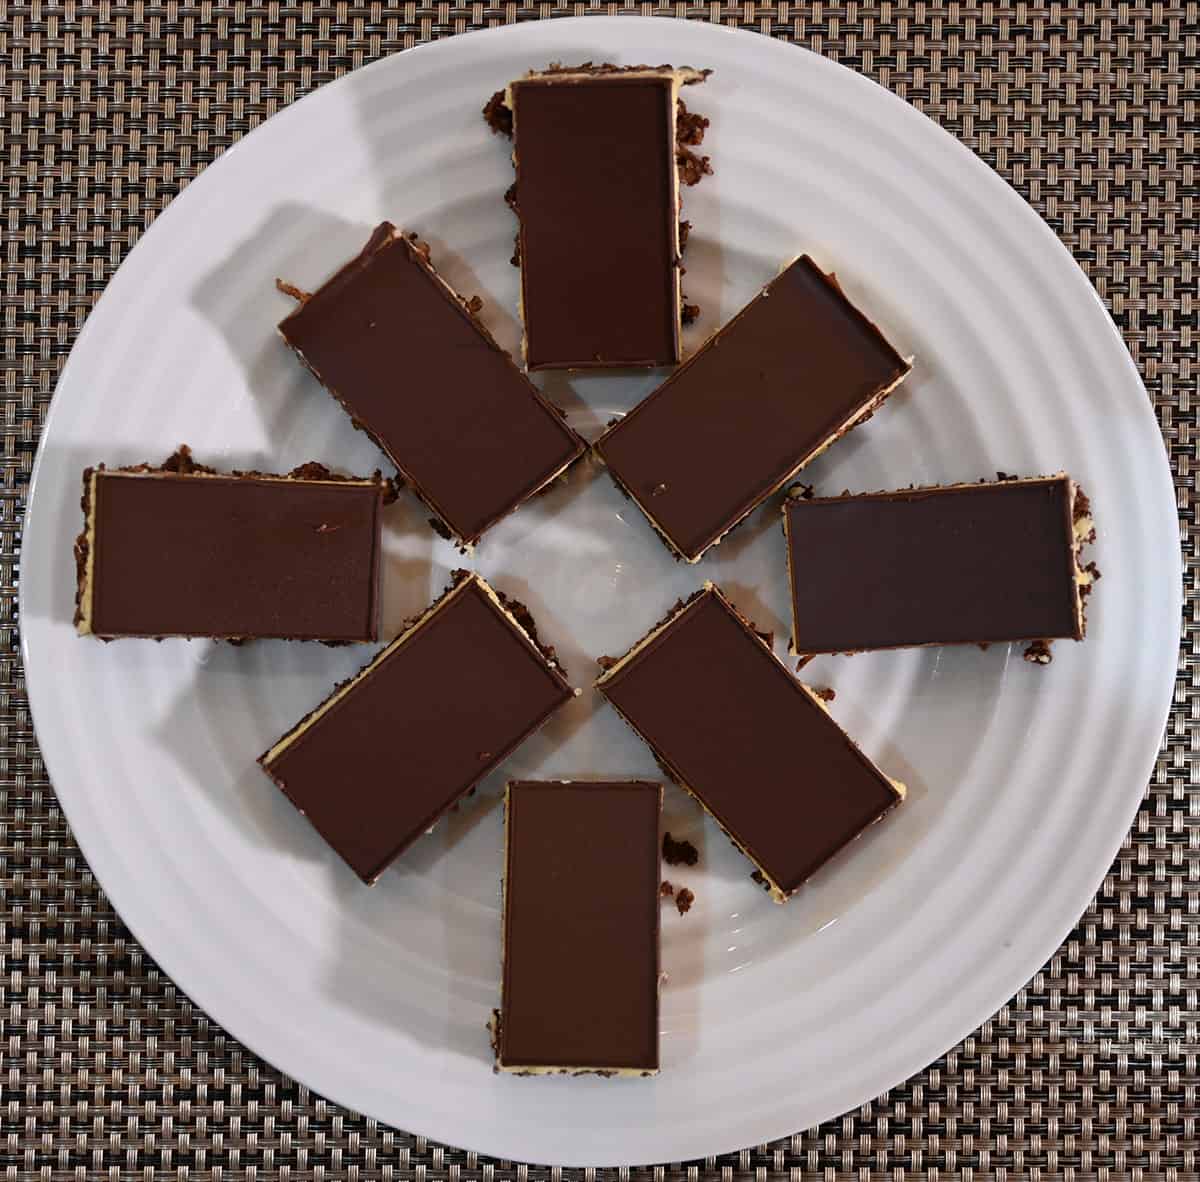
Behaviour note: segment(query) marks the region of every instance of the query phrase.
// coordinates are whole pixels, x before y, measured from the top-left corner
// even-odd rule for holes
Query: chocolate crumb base
[[[676,893],[675,900],[675,904],[680,915],[686,914],[691,908],[695,899],[695,895],[693,891],[686,887],[681,889]]]
[[[103,463],[85,468],[82,477],[82,491],[80,505],[85,525],[74,541],[73,550],[76,568],[76,586],[74,600],[73,624],[77,627],[82,618],[82,599],[90,550],[88,529],[91,513],[91,489],[93,476],[100,472],[153,473],[158,472],[181,475],[224,475],[235,479],[280,478],[280,473],[268,473],[256,470],[231,470],[225,474],[212,467],[196,463],[188,444],[182,444],[159,465],[149,461],[110,469]],[[401,482],[393,478],[385,478],[377,468],[369,478],[336,474],[318,461],[308,461],[282,475],[285,479],[343,482],[360,482],[368,479],[382,486],[384,505],[391,504],[397,499]],[[247,642],[247,637],[227,637],[224,642],[237,646]],[[350,642],[325,641],[326,647],[341,647]],[[111,638],[100,637],[107,644]]]
[[[564,65],[560,62],[553,62],[544,69],[533,72],[540,75],[550,75],[567,73],[596,75],[632,73],[654,71],[673,71],[677,69],[695,69],[691,67],[676,67],[668,63],[650,65],[645,63],[623,66],[610,62],[595,64],[591,60],[578,65]],[[683,85],[694,85],[706,80],[712,73],[711,69],[694,70],[695,76],[684,79]]]
[[[531,71],[534,75],[550,75],[568,73],[598,75],[653,71],[674,71],[676,67],[666,64],[658,66],[639,65],[629,66],[618,66],[612,63],[595,64],[588,62],[575,66],[565,66],[560,63],[552,63],[543,70]],[[506,87],[492,93],[480,112],[486,124],[493,133],[511,138],[513,133],[513,116],[505,101]],[[709,124],[708,118],[689,113],[679,99],[680,110],[677,116],[677,143],[687,146],[699,145]],[[704,81],[712,74],[710,69],[695,71],[695,76],[683,79],[682,85],[693,85]]]
[[[662,858],[669,866],[682,865],[693,866],[697,864],[699,859],[699,852],[690,841],[674,839],[669,831],[664,833],[662,845]]]
[[[80,503],[85,527],[76,537],[73,547],[76,569],[76,587],[75,591],[73,623],[77,628],[82,618],[82,600],[87,566],[90,550],[88,531],[91,508],[91,484],[96,468],[89,467],[84,470],[82,479],[83,485]]]
[[[547,662],[565,678],[567,677],[566,669],[558,658],[555,647],[544,643],[539,639],[535,620],[526,605],[493,587],[492,589],[501,605],[515,620]],[[465,579],[471,577],[472,572],[462,569],[457,569],[451,572],[452,583],[433,604],[430,608]],[[402,631],[411,625],[407,620],[402,627]]]
[[[493,1073],[511,1075],[524,1078],[530,1078],[547,1074],[576,1076],[595,1076],[603,1078],[614,1078],[622,1073],[614,1069],[586,1069],[581,1071],[564,1068],[537,1071],[531,1070],[511,1070],[503,1069],[499,1057],[499,1052],[501,1029],[501,1013],[499,1009],[492,1009],[492,1019],[484,1025],[488,1032],[490,1046],[493,1053]],[[657,1074],[657,1070],[644,1070],[637,1073],[642,1077],[650,1077]]]
[[[378,484],[384,488],[386,504],[395,501],[397,494],[395,479],[384,477],[378,468],[368,477],[338,474],[317,461],[307,461],[282,474],[253,469],[234,469],[223,471],[195,462],[189,445],[181,444],[176,451],[160,464],[147,462],[110,469],[100,463],[87,472],[154,473],[158,472],[181,475],[203,474],[242,479],[291,479],[295,480],[362,483],[368,481]]]

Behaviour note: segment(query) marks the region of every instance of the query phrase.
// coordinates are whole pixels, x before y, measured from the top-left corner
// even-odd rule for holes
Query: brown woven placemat
[[[1186,552],[1188,597],[1178,679],[1164,750],[1135,826],[1093,904],[1057,955],[1008,1006],[939,1062],[856,1112],[778,1143],[704,1162],[628,1172],[702,1180],[816,1176],[1188,1177],[1200,1163],[1197,1125],[1200,959],[1200,613],[1198,609],[1196,232],[1197,4],[679,4],[669,7],[534,3],[43,3],[0,0],[0,169],[4,207],[4,373],[0,509],[0,873],[4,894],[0,1164],[9,1178],[393,1178],[488,1182],[586,1172],[531,1169],[440,1146],[338,1109],[257,1060],[189,1004],[122,927],[77,851],[43,770],[23,693],[14,607],[24,489],[56,376],[88,311],[125,253],[168,201],[221,151],[276,110],[338,74],[416,42],[509,21],[618,10],[714,20],[797,42],[866,73],[933,116],[1009,179],[1063,237],[1113,312],[1153,397],[1173,459]]]

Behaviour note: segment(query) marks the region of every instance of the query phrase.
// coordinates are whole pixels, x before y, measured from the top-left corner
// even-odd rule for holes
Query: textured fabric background
[[[79,855],[44,774],[24,697],[14,605],[24,493],[43,418],[60,368],[87,313],[127,250],[175,194],[224,149],[279,108],[347,70],[415,43],[499,23],[611,10],[719,21],[797,42],[866,73],[931,115],[1002,173],[1052,224],[1093,280],[1124,334],[1154,401],[1174,463],[1187,565],[1187,604],[1174,705],[1163,752],[1135,826],[1094,902],[1053,960],[1000,1013],[938,1063],[856,1112],[778,1143],[710,1161],[620,1173],[705,1182],[809,1176],[1189,1177],[1200,1167],[1197,1127],[1200,961],[1200,647],[1196,248],[1197,4],[678,4],[667,7],[537,3],[53,3],[0,1],[0,119],[4,254],[0,526],[0,881],[3,887],[0,1163],[9,1179],[259,1177],[505,1182],[565,1174],[482,1159],[344,1112],[262,1064],[191,1006],[122,927]]]

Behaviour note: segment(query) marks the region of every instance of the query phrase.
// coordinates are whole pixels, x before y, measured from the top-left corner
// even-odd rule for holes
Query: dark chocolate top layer
[[[468,543],[539,489],[584,450],[580,440],[454,294],[441,281],[421,250],[386,222],[377,229],[362,252],[280,323],[280,332],[356,422],[378,443],[404,476],[458,538]]]
[[[644,782],[519,782],[510,784],[507,801],[503,989],[498,1055],[503,1066],[652,1071],[658,1067],[659,820],[662,787]]]
[[[417,624],[391,644],[342,691],[335,691],[331,706],[300,722],[281,751],[261,757],[264,769],[339,854],[365,881],[373,881],[381,871],[573,694],[567,683],[491,598],[480,579],[466,578]]]
[[[384,484],[268,479],[251,476],[186,475],[164,472],[126,473],[98,470],[91,510],[94,528],[90,630],[99,636],[268,638],[368,641],[376,639],[381,508],[385,493]]]
[[[674,114],[671,78],[597,74],[585,77],[536,77],[513,83],[517,213],[528,368],[672,365],[679,360],[679,299],[677,286]]]
[[[645,740],[680,783],[690,791],[785,894],[792,892],[828,859],[899,800],[897,792],[819,704],[815,702],[714,588],[698,594],[624,663],[596,683],[606,697]]]
[[[792,264],[645,400],[596,442],[596,449],[614,476],[686,559],[694,559],[843,430],[846,421],[907,372],[908,365],[873,326],[806,255]]]
[[[1071,487],[1067,476],[1029,482],[1005,482],[789,502],[785,507],[794,610],[794,645],[799,653],[849,651],[910,645],[1008,641],[1081,636],[1076,592]]]

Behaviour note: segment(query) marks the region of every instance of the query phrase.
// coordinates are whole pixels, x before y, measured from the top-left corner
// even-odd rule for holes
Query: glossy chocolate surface
[[[905,375],[909,365],[806,255],[795,261],[667,380],[597,441],[595,448],[614,476],[683,557],[693,561],[844,429],[849,420]]]
[[[660,784],[636,782],[516,782],[509,785],[506,812],[506,863],[504,883],[504,956],[502,1005],[497,1052],[500,1065],[514,1069],[541,1067],[570,1070],[653,1071],[658,1065],[659,820],[661,804]]]
[[[573,695],[564,678],[492,598],[482,580],[470,575],[351,681],[331,696],[329,707],[306,718],[259,761],[267,773],[361,878],[372,882],[384,868]]]
[[[714,587],[701,592],[596,683],[603,694],[642,737],[679,783],[692,792],[784,895],[791,893],[827,860],[900,800],[893,786],[778,660]]]
[[[472,542],[582,454],[582,442],[437,275],[418,246],[384,222],[360,253],[280,324],[280,332],[334,397],[390,458],[405,479],[461,541]]]
[[[981,643],[1081,636],[1076,583],[1071,484],[1067,476],[1035,481],[1013,481],[808,500],[790,500],[785,507],[794,614],[793,646],[800,653],[850,651],[926,644]]]
[[[367,641],[376,639],[382,484],[143,471],[126,473],[100,470],[95,475],[92,516],[91,632],[99,636],[267,638]]]
[[[674,103],[671,77],[601,75],[538,76],[513,83],[514,147],[526,357],[529,368],[674,365],[679,359],[680,303],[677,284],[676,229],[677,220]]]

